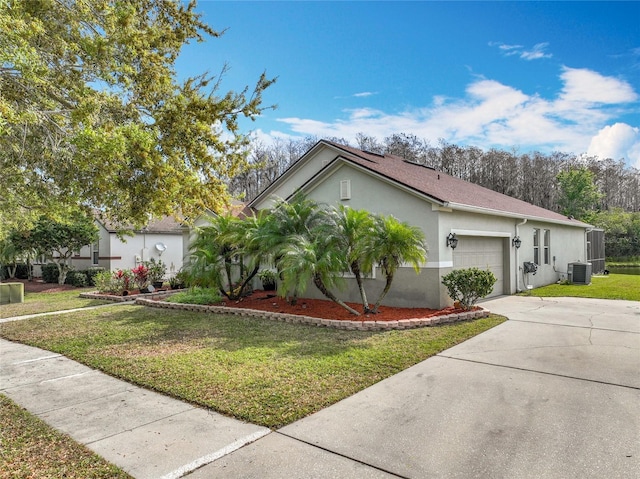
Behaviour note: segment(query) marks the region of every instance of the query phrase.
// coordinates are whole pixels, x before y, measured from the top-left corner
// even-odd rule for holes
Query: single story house
[[[445,287],[441,283],[442,277],[454,269],[473,267],[492,270],[498,280],[490,296],[507,294],[555,282],[567,276],[568,263],[587,261],[587,232],[591,229],[590,225],[403,159],[397,156],[377,154],[322,140],[315,145],[248,205],[253,211],[271,208],[277,198],[289,198],[300,189],[310,198],[329,205],[342,204],[395,217],[423,229],[428,247],[428,259],[418,276],[409,265],[398,271],[391,290],[384,303],[392,306],[441,308],[452,304]],[[369,296],[374,299],[384,286],[383,276],[374,270],[366,285]],[[359,297],[355,281],[347,281],[348,288],[339,295],[342,299],[359,302]],[[311,286],[305,294],[310,297],[322,296]],[[535,274],[529,271],[529,262],[538,266]]]
[[[71,258],[71,264],[77,270],[83,270],[97,266],[113,271],[119,269],[131,269],[143,262],[151,259],[162,260],[167,266],[167,279],[179,271],[183,264],[184,245],[184,228],[182,224],[171,217],[167,216],[160,219],[151,221],[144,229],[130,231],[134,234],[119,237],[117,227],[109,222],[96,219],[96,224],[99,230],[99,241],[91,245],[85,246]]]

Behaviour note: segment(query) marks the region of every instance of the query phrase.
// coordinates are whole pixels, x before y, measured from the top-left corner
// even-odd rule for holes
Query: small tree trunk
[[[257,265],[241,283],[238,291],[238,297],[241,297],[246,287],[250,281],[254,278],[257,273],[259,269],[259,265]],[[240,298],[236,298],[234,299],[238,299]]]
[[[382,301],[390,289],[393,280],[394,274],[395,273],[388,273],[386,277],[386,282],[385,287],[382,292],[378,298],[372,311],[372,313],[376,314],[378,313],[378,309]]]
[[[28,281],[32,281],[33,279],[33,266],[30,258],[27,258],[26,264],[27,268],[27,277]]]
[[[227,281],[227,285],[229,292],[228,296],[230,300],[231,299],[236,299],[234,296],[232,276],[231,265],[231,259],[225,257],[224,262],[225,272]]]
[[[365,314],[372,312],[369,306],[368,301],[361,274],[360,265],[358,261],[354,261],[351,265],[351,270],[355,276],[355,277],[359,290],[363,306],[363,310]]]
[[[352,314],[358,316],[361,314],[355,310],[339,299],[328,290],[324,284],[319,274],[314,274],[313,281],[316,286],[321,292],[325,296],[332,301],[338,304],[344,308]]]
[[[56,262],[59,272],[58,284],[62,285],[65,283],[68,271],[68,267],[65,260],[63,258],[62,261],[56,261]]]

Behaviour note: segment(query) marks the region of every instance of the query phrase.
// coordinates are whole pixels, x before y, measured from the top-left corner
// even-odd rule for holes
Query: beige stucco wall
[[[424,231],[429,252],[427,261],[418,275],[411,266],[401,267],[397,273],[390,291],[384,301],[385,305],[407,307],[434,307],[441,304],[438,269],[431,264],[438,264],[438,213],[432,210],[431,204],[419,196],[402,190],[383,179],[375,178],[355,167],[343,163],[331,171],[319,182],[311,184],[304,190],[311,199],[331,205],[343,204],[354,209],[364,209],[376,214],[392,215],[400,220],[419,227]],[[385,285],[385,279],[377,270],[376,279],[365,279],[365,286],[370,303],[374,303]],[[360,296],[355,279],[345,278],[345,289],[337,292],[339,297],[347,301],[360,302]],[[351,200],[340,200],[340,184],[341,180],[351,180]],[[306,295],[310,297],[323,298],[312,284],[308,289]]]
[[[524,286],[529,285],[537,287],[553,283],[566,278],[567,266],[569,262],[586,262],[586,246],[584,229],[535,221],[529,221],[519,228],[522,245],[519,251],[519,259],[518,263],[520,287],[525,290]],[[534,257],[533,234],[534,228],[541,229],[540,262],[536,275],[530,274],[524,277],[526,284],[524,284],[521,268],[524,261],[533,262]],[[550,264],[543,264],[543,229],[549,229],[551,233],[550,240],[550,253],[551,259]]]

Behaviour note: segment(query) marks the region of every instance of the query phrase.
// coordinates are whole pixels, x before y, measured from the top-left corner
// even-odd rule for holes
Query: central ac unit
[[[573,263],[568,263],[568,279],[570,283],[575,284],[582,284],[587,285],[591,283],[592,265],[591,263],[582,263],[577,262]]]

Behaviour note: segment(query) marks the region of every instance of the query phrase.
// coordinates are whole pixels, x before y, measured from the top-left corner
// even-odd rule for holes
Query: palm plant
[[[272,241],[273,222],[273,218],[268,212],[260,211],[257,214],[236,222],[233,229],[233,236],[236,243],[236,252],[241,261],[240,282],[240,291],[244,291],[252,280],[257,274],[262,264],[270,262],[272,248],[270,246],[269,241]]]
[[[190,248],[190,258],[186,268],[189,273],[189,277],[191,285],[209,288],[217,288],[221,294],[230,299],[239,299],[246,283],[242,282],[242,287],[234,289],[234,263],[239,259],[240,267],[240,279],[244,273],[244,266],[240,251],[240,220],[230,215],[224,216],[217,216],[210,221],[210,225],[200,229]]]
[[[282,296],[289,296],[290,304],[296,304],[298,295],[304,291],[311,281],[325,296],[356,315],[360,314],[340,300],[329,289],[342,284],[341,273],[348,269],[347,257],[337,231],[336,217],[325,207],[306,197],[300,191],[289,202],[278,200],[265,227],[256,239],[278,271],[280,277],[279,292]]]
[[[387,216],[381,215],[376,217],[375,224],[375,233],[371,236],[369,245],[371,258],[375,258],[382,272],[386,278],[385,286],[374,306],[372,312],[377,313],[380,305],[390,288],[397,270],[403,263],[410,263],[413,267],[417,274],[420,270],[420,265],[427,260],[427,249],[423,232],[418,228],[405,222],[401,222],[391,215]]]
[[[336,229],[336,234],[346,255],[349,269],[354,276],[359,290],[364,312],[366,314],[371,312],[363,282],[363,264],[369,265],[368,269],[364,270],[370,270],[374,261],[371,255],[371,250],[368,246],[372,237],[376,230],[373,216],[366,210],[356,210],[340,204],[333,212]]]
[[[338,273],[347,269],[347,259],[335,236],[328,234],[319,234],[320,230],[315,230],[310,237],[303,235],[291,235],[281,249],[279,263],[282,275],[281,289],[285,292],[291,290],[301,293],[305,291],[309,281],[313,282],[323,295],[355,315],[361,314],[339,299],[331,292],[330,288],[340,285],[342,279]]]
[[[326,209],[300,192],[297,192],[289,202],[279,198],[272,212],[272,219],[267,230],[263,245],[272,256],[276,267],[282,276],[282,256],[291,242],[296,243],[298,237],[311,239],[315,233],[312,233],[330,220]],[[303,280],[282,281],[282,285],[288,284],[290,288],[284,290],[283,294],[286,296],[291,291],[290,304],[296,304],[300,292],[299,288]],[[287,275],[296,275],[296,270],[289,267]]]

